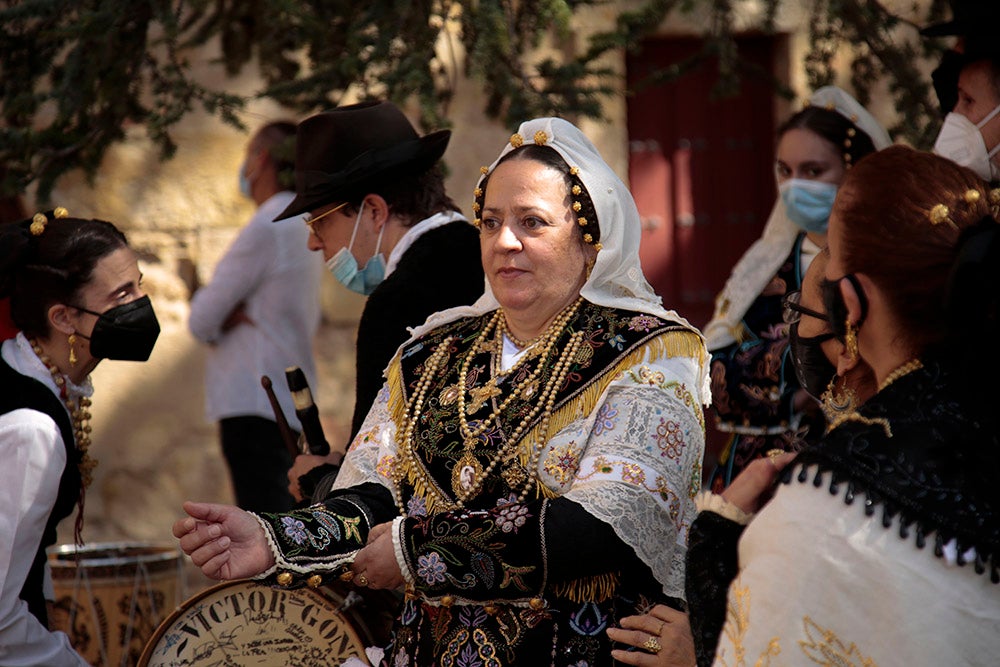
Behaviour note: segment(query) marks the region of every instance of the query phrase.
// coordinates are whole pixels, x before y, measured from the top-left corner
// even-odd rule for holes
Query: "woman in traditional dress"
[[[703,448],[702,404],[708,399],[707,353],[698,332],[674,313],[664,310],[642,275],[638,255],[641,228],[632,196],[580,131],[566,121],[550,118],[523,123],[491,167],[483,167],[474,205],[488,287],[479,302],[432,316],[400,350],[387,370],[387,382],[347,456],[334,492],[321,504],[288,514],[255,516],[227,506],[188,503],[174,530],[183,548],[209,577],[276,576],[278,584],[314,583],[348,565],[355,584],[379,588],[405,587],[407,593],[385,659],[386,664],[610,665],[612,644],[604,631],[623,616],[644,612],[658,602],[681,608],[686,535],[700,483]],[[652,640],[644,649],[654,652],[662,648]]]
[[[719,496],[705,491],[696,498],[699,513],[690,530],[686,574],[686,588],[689,616],[659,604],[647,614],[623,619],[620,628],[608,629],[613,639],[639,648],[651,635],[666,649],[658,656],[644,656],[640,653],[618,653],[616,658],[627,664],[657,667],[688,667],[696,661],[699,666],[711,665],[725,618],[727,590],[737,572],[737,544],[744,527],[769,497],[778,472],[794,457],[775,448],[767,458],[754,460]],[[871,368],[861,363],[839,376],[833,363],[843,350],[843,342],[837,339],[823,303],[822,289],[829,252],[825,247],[811,263],[803,278],[801,292],[792,292],[785,296],[783,321],[789,326],[789,351],[799,385],[819,403],[827,420],[831,422],[855,409],[877,391]]]
[[[1000,518],[1000,426],[998,422],[997,357],[987,352],[1000,337],[1000,234],[996,207],[1000,197],[971,171],[939,156],[895,146],[868,157],[846,175],[831,214],[828,263],[822,288],[831,329],[845,345],[833,364],[839,377],[868,364],[878,384],[876,395],[835,417],[822,441],[801,451],[784,470],[776,493],[740,536],[738,575],[729,588],[726,619],[715,656],[716,665],[777,660],[786,665],[828,663],[889,666],[920,664],[978,665],[996,662],[1000,620]],[[728,498],[738,511],[754,512],[769,475],[763,473]]]
[[[844,91],[833,86],[819,89],[810,97],[809,104],[778,127],[775,168],[779,197],[761,238],[741,258],[716,301],[716,312],[705,329],[707,345],[713,355],[712,374],[713,409],[716,429],[731,435],[711,476],[712,489],[722,490],[748,463],[771,449],[795,450],[805,441],[816,441],[822,433],[823,421],[811,399],[802,391],[788,358],[788,325],[782,321],[783,296],[800,289],[805,271],[820,249],[825,246],[829,212],[841,180],[854,163],[891,143],[887,133],[868,111]]]
[[[45,590],[51,591],[45,549],[55,543],[57,524],[78,506],[75,536],[79,545],[84,495],[96,462],[88,455],[91,384],[89,375],[102,359],[147,360],[160,329],[148,298],[143,294],[137,260],[121,232],[109,222],[71,218],[61,207],[49,214],[39,213],[31,220],[0,227],[0,294],[9,297],[13,324],[20,333],[0,346],[0,532],[0,664],[56,667],[87,664],[71,647],[65,633],[48,631]]]

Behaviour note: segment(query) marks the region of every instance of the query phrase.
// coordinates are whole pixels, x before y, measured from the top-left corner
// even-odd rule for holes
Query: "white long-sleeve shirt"
[[[258,416],[274,420],[274,413],[260,383],[261,375],[268,375],[275,384],[275,394],[291,426],[300,429],[284,377],[285,368],[299,365],[313,389],[317,384],[311,344],[319,323],[319,286],[323,268],[320,255],[307,250],[308,229],[300,218],[271,222],[293,199],[292,192],[281,192],[264,201],[218,263],[211,281],[196,292],[191,303],[189,327],[194,337],[211,345],[206,363],[206,416],[211,421],[238,416]],[[221,326],[228,316],[241,302],[253,324],[241,324],[224,333]]]
[[[88,665],[72,648],[66,635],[61,632],[51,632],[30,613],[27,603],[20,599],[20,594],[39,546],[46,523],[55,503],[66,460],[66,449],[58,426],[47,414],[29,409],[18,409],[0,416],[0,556],[0,578],[2,585],[0,596],[0,665],[7,667],[78,667]],[[2,343],[0,353],[7,364],[20,373],[40,381],[58,396],[58,390],[48,370],[33,352],[22,333]],[[92,392],[89,380],[82,386],[66,385],[73,396],[89,396]],[[46,590],[51,597],[51,581],[46,573]]]

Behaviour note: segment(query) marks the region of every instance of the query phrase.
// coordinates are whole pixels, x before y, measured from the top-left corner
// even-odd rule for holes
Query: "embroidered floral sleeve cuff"
[[[340,496],[310,507],[280,514],[261,513],[259,517],[275,556],[277,571],[288,571],[301,574],[334,570],[351,561],[357,552],[365,545],[371,524],[371,518],[363,505],[351,496]]]
[[[545,585],[545,568],[541,518],[542,501],[527,504],[514,502],[486,510],[461,510],[405,519],[402,525],[402,552],[406,567],[401,569],[413,573],[415,589],[426,598],[448,604],[455,601],[480,602],[494,600],[530,603],[530,599],[541,594]]]

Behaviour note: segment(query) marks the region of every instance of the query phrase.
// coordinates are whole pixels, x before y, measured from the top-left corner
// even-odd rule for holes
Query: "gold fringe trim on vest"
[[[603,602],[613,597],[620,583],[618,573],[607,573],[601,575],[586,577],[566,582],[561,582],[550,587],[556,597],[567,599],[575,603],[592,602]]]

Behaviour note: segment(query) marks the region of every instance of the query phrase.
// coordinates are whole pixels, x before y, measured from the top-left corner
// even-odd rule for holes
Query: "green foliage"
[[[108,147],[124,139],[129,127],[142,127],[166,160],[177,150],[170,129],[197,106],[237,127],[246,99],[199,84],[187,57],[192,47],[219,48],[218,65],[232,76],[254,66],[265,84],[258,93],[305,114],[337,105],[349,91],[365,99],[385,96],[398,102],[418,100],[424,131],[447,126],[456,72],[462,70],[480,82],[484,111],[512,126],[525,118],[545,114],[602,117],[602,104],[620,89],[620,73],[610,68],[606,56],[624,48],[634,51],[671,16],[691,12],[710,17],[702,31],[702,52],[655,73],[639,85],[656,85],[711,63],[720,73],[713,94],[723,96],[736,92],[745,76],[771,79],[778,94],[791,95],[768,73],[744,66],[734,36],[735,24],[745,31],[773,32],[784,0],[766,0],[749,27],[744,16],[751,3],[746,0],[635,0],[605,31],[585,36],[574,34],[572,20],[584,8],[608,9],[611,0],[133,0],[0,0],[0,163],[8,168],[0,187],[5,192],[19,191],[36,181],[39,199],[45,201],[59,175],[79,167],[92,177]],[[934,57],[936,45],[920,41],[912,24],[901,41],[900,20],[877,2],[860,0],[811,0],[810,49],[805,64],[811,87],[834,80],[833,57],[851,46],[850,74],[860,99],[865,102],[876,82],[884,79],[902,117],[893,132],[924,148],[937,131],[937,115],[929,81],[915,66],[921,58]],[[941,17],[945,0],[935,0],[930,14]],[[442,36],[457,33],[462,51]]]

